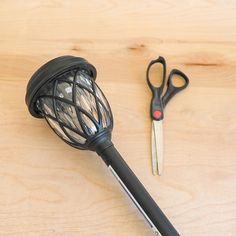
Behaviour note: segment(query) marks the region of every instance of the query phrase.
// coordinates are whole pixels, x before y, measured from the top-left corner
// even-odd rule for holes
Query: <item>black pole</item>
[[[171,223],[158,206],[144,187],[129,167],[116,149],[112,143],[109,145],[104,145],[107,147],[103,151],[100,145],[99,152],[97,152],[102,158],[124,189],[146,219],[152,228],[156,235],[159,235],[159,233],[163,236],[179,236],[179,234]]]

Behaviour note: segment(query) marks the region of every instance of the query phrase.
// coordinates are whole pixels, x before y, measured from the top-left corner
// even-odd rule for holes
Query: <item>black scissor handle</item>
[[[166,76],[166,62],[164,58],[160,56],[156,60],[152,60],[149,64],[147,69],[146,76],[148,85],[151,90],[153,95],[152,97],[150,111],[150,115],[153,120],[162,120],[164,116],[163,115],[163,114],[162,95],[165,84]],[[157,86],[159,87],[153,85],[150,80],[149,73],[152,66],[153,65],[158,63],[160,63],[163,67],[163,78],[160,86]]]
[[[162,94],[163,89],[165,84],[166,76],[166,62],[164,58],[160,56],[156,59],[151,61],[148,66],[147,69],[146,74],[147,82],[149,86],[152,91],[156,89],[158,89],[160,94]],[[153,85],[150,79],[149,75],[151,67],[155,64],[156,64],[159,63],[163,66],[163,77],[161,85],[159,86],[158,87]]]
[[[165,94],[162,99],[163,108],[165,107],[171,98],[179,92],[186,88],[187,87],[189,83],[189,79],[188,78],[184,73],[177,69],[173,69],[170,73],[167,82],[167,89]],[[185,83],[181,86],[180,87],[175,86],[172,80],[175,75],[179,76],[183,79]]]

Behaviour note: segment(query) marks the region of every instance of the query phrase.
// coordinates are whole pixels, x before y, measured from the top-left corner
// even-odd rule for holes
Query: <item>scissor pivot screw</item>
[[[163,113],[159,110],[157,110],[153,112],[153,114],[154,118],[158,119],[161,118],[162,114]]]

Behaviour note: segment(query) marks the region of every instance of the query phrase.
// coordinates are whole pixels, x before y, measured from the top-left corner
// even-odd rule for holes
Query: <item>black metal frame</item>
[[[56,134],[68,144],[79,149],[94,149],[93,144],[94,140],[103,133],[109,137],[113,127],[113,118],[110,106],[103,93],[100,88],[96,85],[100,92],[103,96],[106,104],[96,95],[95,87],[96,69],[84,59],[76,57],[65,56],[63,57],[57,58],[50,61],[44,65],[34,74],[29,82],[27,89],[26,102],[31,114],[39,118],[48,118],[58,123],[58,124],[70,142],[57,133],[57,132],[46,119],[47,122]],[[56,107],[56,100],[74,107],[79,122],[83,131],[82,132],[69,126],[60,120]],[[76,87],[85,90],[93,96],[95,100],[98,117],[98,121],[88,112],[76,104]],[[72,86],[72,101],[57,96],[56,93],[58,82],[66,82]],[[91,76],[92,90],[89,89],[76,81],[77,73],[81,71]],[[42,106],[40,98],[48,98],[52,99],[54,117],[49,114],[45,113],[44,109],[40,109]],[[97,130],[96,134],[94,135],[89,134],[81,116],[81,113],[88,117],[93,123]],[[102,106],[110,120],[110,124],[108,127],[104,128],[102,124],[102,115],[99,107],[99,103]],[[82,144],[77,141],[67,132],[65,128],[69,129],[87,140]],[[52,85],[53,90],[51,95],[45,94],[44,88],[50,84]],[[73,76],[73,81],[69,80],[66,76],[69,71]]]

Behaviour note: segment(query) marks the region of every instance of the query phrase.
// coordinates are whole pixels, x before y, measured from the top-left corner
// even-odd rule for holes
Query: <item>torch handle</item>
[[[98,153],[102,158],[108,167],[124,189],[136,206],[146,219],[149,224],[155,233],[156,235],[169,236],[179,236],[179,234],[155,202],[139,180],[138,179],[133,172],[126,163],[114,146],[113,144],[105,149],[101,152]]]

